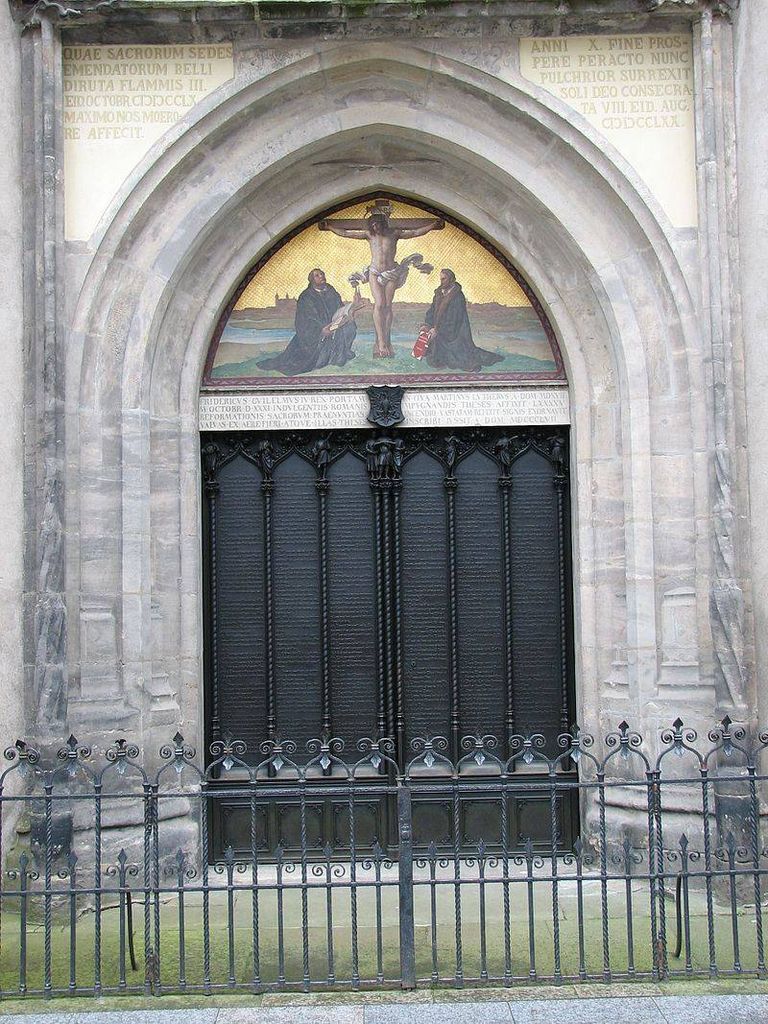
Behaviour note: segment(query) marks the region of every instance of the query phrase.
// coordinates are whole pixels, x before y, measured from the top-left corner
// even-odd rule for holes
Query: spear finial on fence
[[[159,751],[160,757],[165,761],[172,763],[174,768],[178,774],[182,773],[185,762],[189,762],[193,760],[196,753],[195,748],[187,744],[182,733],[178,729],[172,739],[172,744],[167,744],[162,746]]]
[[[37,764],[40,759],[40,753],[21,739],[17,739],[14,745],[6,749],[4,753],[5,758],[10,761],[18,760],[18,769],[20,774],[24,776],[28,773],[29,767]]]
[[[78,761],[90,758],[92,751],[90,747],[80,743],[75,736],[71,733],[66,742],[57,752],[57,757],[61,760],[65,762],[66,771],[70,776],[74,776],[76,772]]]
[[[138,757],[140,752],[138,746],[121,737],[111,746],[106,749],[105,754],[108,761],[115,764],[119,774],[124,774],[129,761]]]

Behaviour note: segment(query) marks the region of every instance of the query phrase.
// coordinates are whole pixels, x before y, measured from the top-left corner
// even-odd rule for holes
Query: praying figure
[[[295,319],[295,333],[284,350],[276,356],[261,360],[258,364],[262,369],[275,370],[289,376],[303,374],[332,365],[342,366],[354,358],[353,342],[356,334],[355,314],[360,307],[359,296],[345,306],[339,293],[327,282],[324,270],[315,268],[308,273],[308,284],[298,297]]]
[[[440,285],[435,291],[433,301],[425,316],[425,325],[428,329],[427,336],[426,362],[435,369],[450,369],[477,372],[484,366],[491,365],[502,360],[503,355],[475,346],[468,314],[466,299],[453,271],[445,267],[440,273]]]

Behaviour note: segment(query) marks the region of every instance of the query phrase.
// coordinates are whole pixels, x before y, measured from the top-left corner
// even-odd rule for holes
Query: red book
[[[419,335],[413,347],[412,356],[420,361],[423,358],[429,348],[431,340],[429,336],[431,328],[425,325],[420,328]]]

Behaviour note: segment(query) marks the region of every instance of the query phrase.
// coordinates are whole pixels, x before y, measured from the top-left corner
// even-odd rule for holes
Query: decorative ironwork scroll
[[[56,755],[43,755],[20,739],[4,753],[8,765],[0,774],[0,827],[20,809],[31,829],[17,832],[0,877],[0,918],[5,932],[3,997],[54,997],[229,990],[256,992],[399,986],[539,984],[766,976],[763,901],[768,858],[759,792],[768,780],[760,768],[768,748],[768,731],[753,735],[726,717],[704,737],[678,719],[653,737],[642,737],[626,722],[598,737],[574,727],[549,741],[537,732],[509,737],[510,755],[494,734],[461,735],[456,759],[447,736],[414,735],[402,766],[393,761],[394,739],[362,737],[347,745],[336,736],[266,742],[253,759],[240,738],[214,741],[205,767],[180,731],[146,758],[131,740],[122,737],[104,752],[71,736]],[[221,820],[237,783],[248,792],[244,823],[227,818],[218,838],[208,823]],[[568,828],[567,803],[575,791],[591,811],[582,837]],[[387,836],[371,834],[368,808],[390,803],[393,826]],[[535,837],[525,832],[525,802],[539,802],[547,829]],[[317,822],[334,800],[333,835],[321,842]],[[383,956],[390,923],[399,931],[399,959]],[[483,801],[496,812],[479,823],[473,807]],[[416,905],[426,912],[426,927],[416,927]],[[287,831],[269,832],[269,816],[278,819]],[[73,804],[85,810],[72,823]],[[344,956],[338,936],[349,936]],[[92,906],[93,922],[79,910]],[[134,899],[144,908],[134,920]]]

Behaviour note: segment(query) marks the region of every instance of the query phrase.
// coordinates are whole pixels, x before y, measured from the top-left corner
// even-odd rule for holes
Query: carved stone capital
[[[646,0],[646,9],[651,12],[664,8],[687,10],[709,10],[713,13],[729,19],[739,5],[739,0]]]
[[[106,8],[113,8],[119,0],[82,0],[78,2],[65,3],[58,0],[38,0],[33,4],[26,4],[16,3],[12,7],[15,17],[21,22],[24,30],[40,25],[40,19],[46,17],[60,21],[69,20],[79,18]]]

